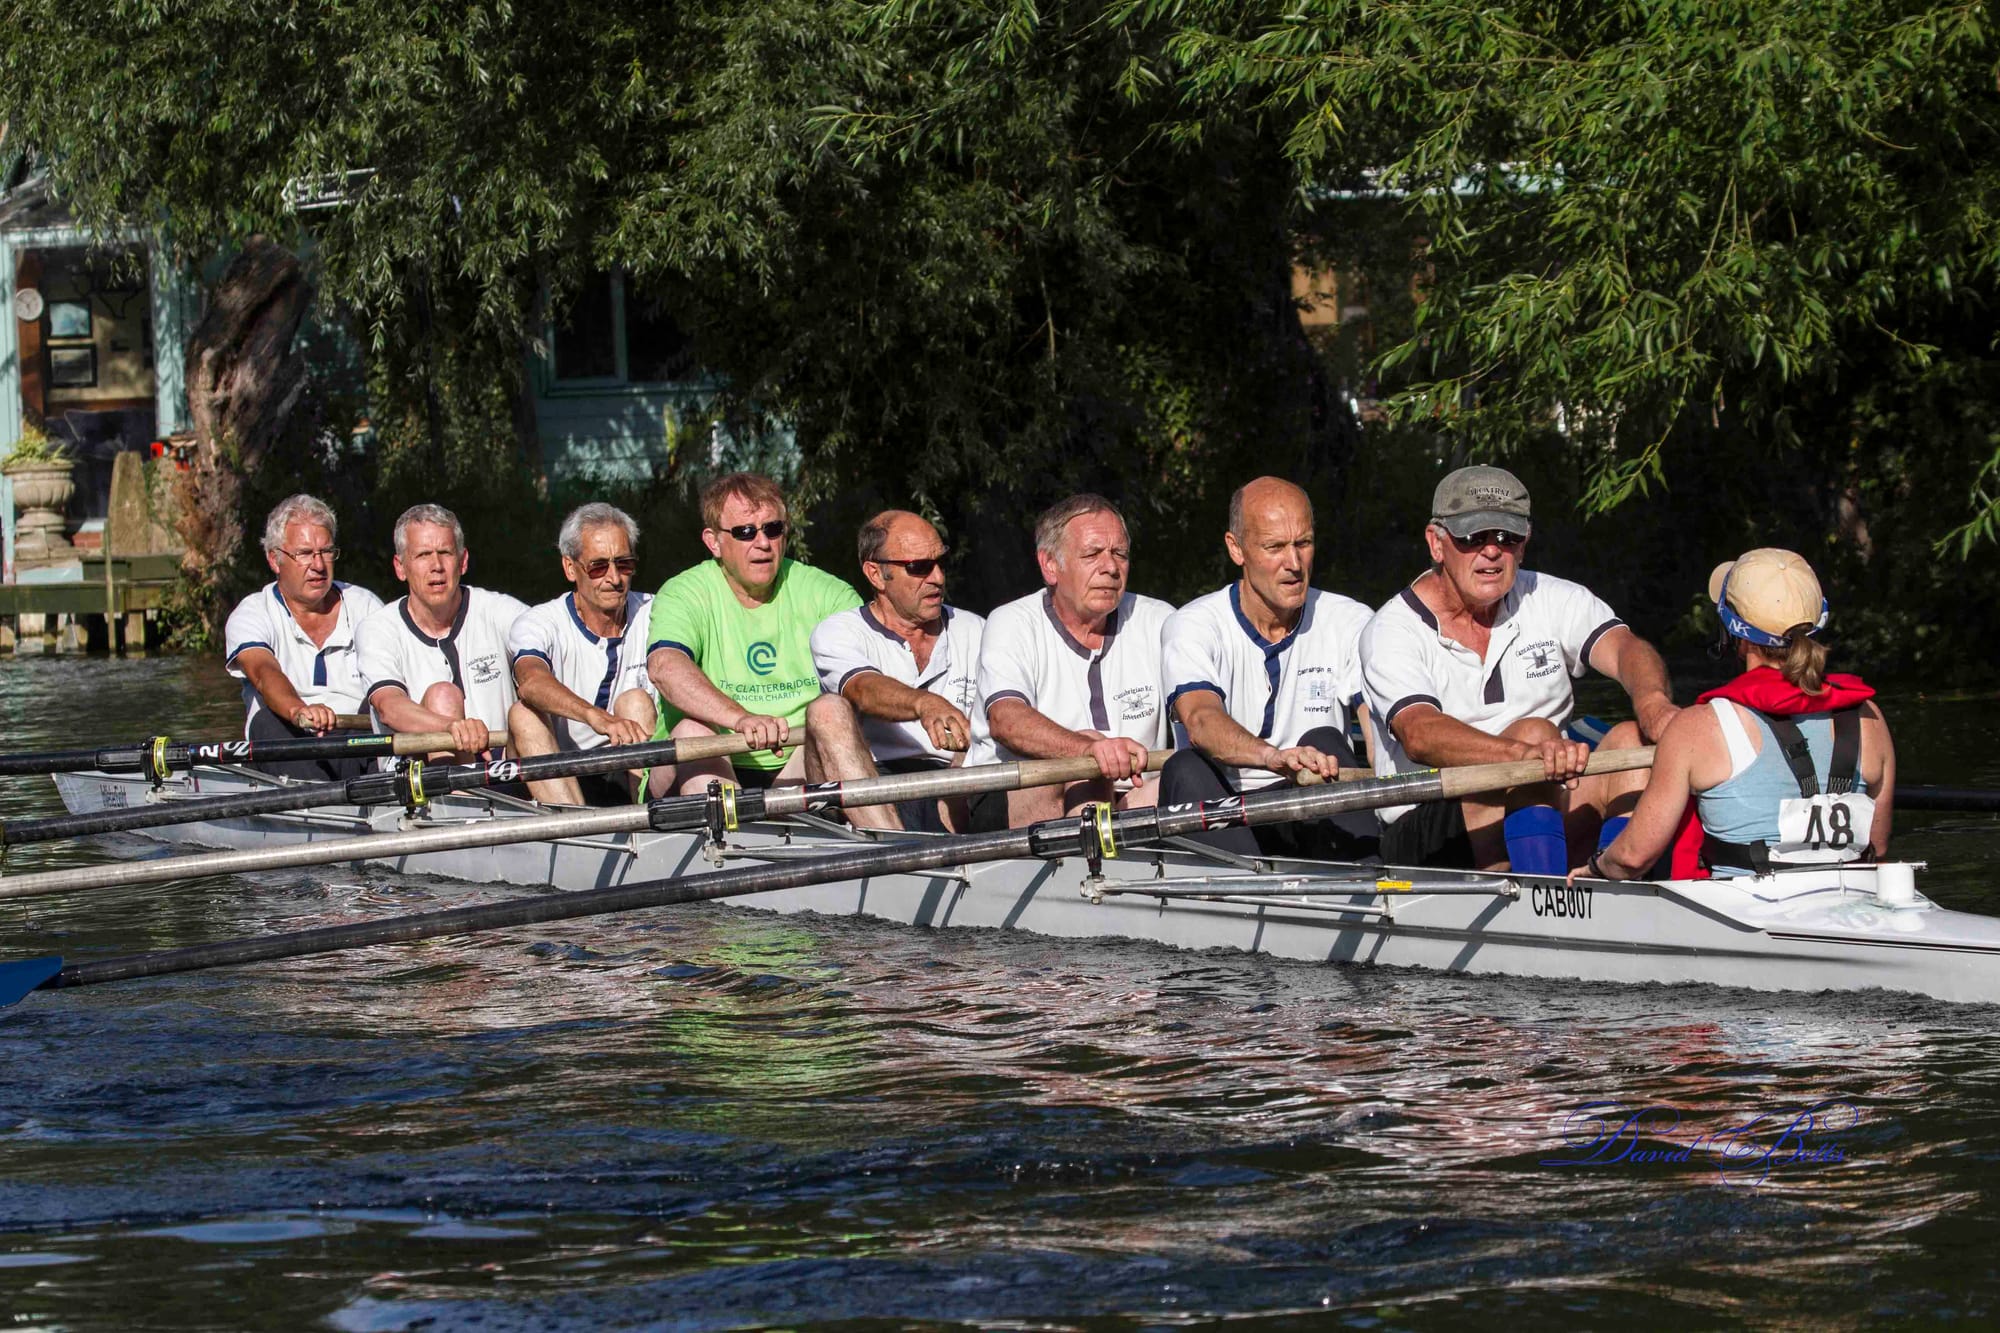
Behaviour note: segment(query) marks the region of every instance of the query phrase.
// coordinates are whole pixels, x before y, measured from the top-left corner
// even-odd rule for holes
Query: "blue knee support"
[[[1563,814],[1551,805],[1534,805],[1508,813],[1505,818],[1503,828],[1511,869],[1524,874],[1565,875],[1569,870]]]
[[[1630,822],[1630,816],[1621,815],[1607,818],[1603,823],[1597,843],[1597,849],[1601,851],[1609,847]]]

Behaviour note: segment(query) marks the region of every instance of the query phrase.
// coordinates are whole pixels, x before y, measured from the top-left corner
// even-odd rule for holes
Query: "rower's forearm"
[[[888,721],[905,722],[918,720],[920,716],[919,705],[924,692],[895,680],[879,672],[867,671],[852,678],[839,691],[860,715]]]
[[[431,733],[447,731],[455,720],[429,710],[400,692],[385,694],[379,692],[368,701],[383,723],[390,731],[398,733]]]
[[[594,707],[565,686],[550,671],[536,671],[517,681],[517,696],[524,705],[545,716],[560,718],[589,725]]]
[[[245,672],[266,710],[290,723],[295,719],[300,709],[307,706],[274,657],[260,655],[261,660],[253,664],[245,663]]]
[[[1182,719],[1192,746],[1220,765],[1238,768],[1265,768],[1273,758],[1277,747],[1251,733],[1219,707]]]
[[[649,672],[665,703],[698,722],[719,730],[733,730],[748,711],[716,687],[687,655],[671,649],[660,649],[648,660]]]
[[[1519,760],[1535,753],[1531,746],[1502,736],[1491,736],[1457,720],[1434,714],[1424,719],[1407,722],[1397,734],[1405,752],[1415,762],[1431,767],[1452,767]]]
[[[1093,739],[1062,727],[1020,700],[1007,699],[988,706],[988,724],[994,739],[1014,754],[1036,759],[1077,757],[1089,753]]]

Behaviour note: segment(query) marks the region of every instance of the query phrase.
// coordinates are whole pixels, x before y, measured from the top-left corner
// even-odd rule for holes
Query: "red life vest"
[[[1760,712],[1788,717],[1824,713],[1852,707],[1874,697],[1876,692],[1856,675],[1840,673],[1826,675],[1821,693],[1809,694],[1785,679],[1778,669],[1761,665],[1698,697],[1696,706],[1706,706],[1712,699],[1723,698]],[[1690,798],[1670,850],[1670,877],[1676,879],[1709,879],[1710,871],[1699,860],[1706,835],[1699,819],[1698,802]]]

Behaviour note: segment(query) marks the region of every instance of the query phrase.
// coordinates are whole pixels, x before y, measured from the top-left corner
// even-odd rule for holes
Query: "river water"
[[[1777,996],[1707,987],[1633,987],[1483,979],[796,917],[711,906],[35,996],[0,1015],[0,1306],[11,1328],[485,1330],[945,1324],[1102,1328],[1254,1321],[1264,1325],[1814,1325],[2000,1316],[2000,1010],[1881,995]],[[471,900],[494,891],[346,867],[0,906],[0,956],[113,953]],[[229,684],[212,661],[0,659],[0,751],[133,739],[167,717],[178,735],[225,735],[237,715]],[[1906,781],[2000,785],[1994,700],[1888,698]],[[1899,853],[1932,863],[1924,889],[1948,906],[2000,913],[2000,820],[1912,815],[1899,823]],[[1580,1107],[1648,1108],[1647,1161],[1565,1167]],[[123,838],[13,853],[9,871],[147,854],[154,844]],[[0,784],[0,819],[60,809],[45,781]],[[1784,1128],[1817,1106],[1805,1153]]]

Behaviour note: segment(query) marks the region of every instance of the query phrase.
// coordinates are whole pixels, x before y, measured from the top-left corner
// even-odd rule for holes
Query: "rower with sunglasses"
[[[811,634],[811,648],[824,690],[845,698],[857,712],[872,762],[859,771],[831,774],[840,780],[993,761],[993,748],[977,695],[978,662],[984,633],[984,618],[945,603],[945,545],[934,527],[917,513],[890,509],[869,519],[858,532],[857,549],[861,570],[874,594],[865,605],[827,617]],[[903,802],[895,808],[904,828],[963,833],[972,826],[964,801]]]
[[[740,755],[654,769],[652,793],[699,794],[718,778],[758,788],[824,779],[831,773],[860,771],[870,760],[853,708],[837,695],[823,694],[809,644],[812,630],[822,619],[860,604],[854,588],[832,574],[784,557],[789,525],[783,493],[773,480],[756,474],[732,473],[710,482],[700,494],[704,544],[713,557],[668,580],[655,598],[648,635],[648,671],[663,701],[658,734],[678,739],[727,731],[741,734],[754,748]],[[847,813],[851,823],[897,828],[893,810],[865,806]],[[801,745],[792,733],[802,726],[807,730]]]
[[[528,609],[514,621],[506,642],[519,697],[508,714],[514,752],[523,757],[641,743],[653,736],[658,716],[646,667],[646,632],[653,596],[635,591],[637,523],[615,506],[595,501],[572,510],[560,527],[557,545],[570,592]],[[528,784],[535,798],[546,803],[616,805],[632,802],[643,774],[636,772],[549,779]]]
[[[1384,809],[1381,854],[1387,863],[1566,874],[1572,862],[1567,843],[1593,848],[1614,790],[1605,778],[1580,776],[1590,751],[1561,733],[1574,707],[1571,679],[1593,668],[1626,688],[1637,720],[1614,727],[1603,743],[1613,749],[1654,741],[1676,713],[1663,660],[1602,601],[1579,583],[1520,569],[1532,528],[1529,491],[1513,474],[1493,466],[1457,469],[1437,486],[1425,537],[1433,567],[1376,612],[1361,636],[1361,660],[1374,734],[1375,770],[1382,774],[1539,757],[1550,781],[1503,795]]]

